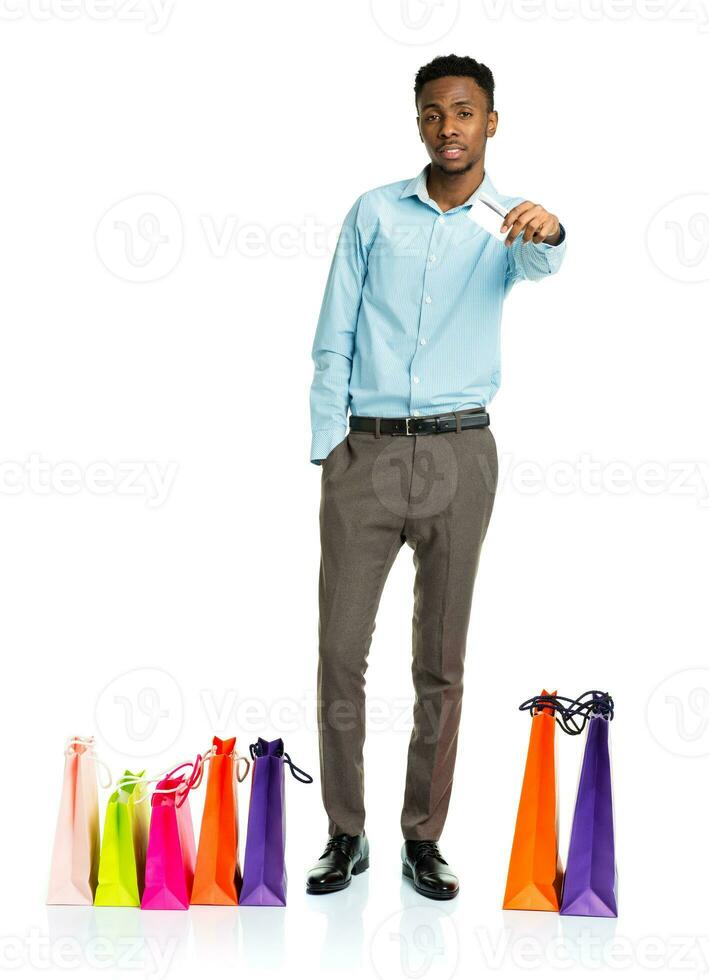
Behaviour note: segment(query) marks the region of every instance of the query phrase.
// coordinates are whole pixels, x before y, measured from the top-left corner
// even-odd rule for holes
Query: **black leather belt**
[[[436,434],[456,431],[456,416],[450,413],[446,413],[439,416],[427,417],[379,418],[379,431],[383,434],[415,436],[414,435]],[[475,428],[489,426],[490,422],[489,414],[483,410],[473,410],[468,414],[459,414],[461,429]],[[377,419],[373,417],[363,416],[350,416],[349,423],[351,431],[375,432]]]

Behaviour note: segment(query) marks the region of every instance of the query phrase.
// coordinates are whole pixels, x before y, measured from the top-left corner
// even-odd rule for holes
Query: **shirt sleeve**
[[[356,325],[367,268],[368,253],[361,223],[364,195],[360,195],[346,216],[337,242],[325,289],[311,353],[314,364],[314,374],[310,391],[310,408],[312,437],[310,459],[313,463],[326,458],[330,452],[347,435],[347,415],[349,404],[349,385],[351,373]]]
[[[524,245],[522,234],[518,235],[511,247],[505,246],[508,256],[507,287],[511,286],[515,282],[523,279],[535,281],[554,274],[559,270],[566,252],[566,232],[564,227],[560,222],[560,229],[561,237],[556,244],[530,242]]]

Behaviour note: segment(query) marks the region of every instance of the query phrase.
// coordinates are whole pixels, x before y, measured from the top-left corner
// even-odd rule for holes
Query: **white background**
[[[263,972],[440,978],[483,971],[553,976],[603,968],[633,976],[698,975],[709,966],[706,886],[709,684],[705,634],[709,504],[706,371],[709,199],[705,118],[707,14],[702,3],[450,2],[175,3],[155,8],[145,0],[1,0],[0,4],[2,357],[0,363],[3,652],[2,965],[17,974],[194,976],[251,976]],[[400,880],[399,825],[410,709],[411,551],[403,548],[384,592],[367,675],[372,717],[366,755],[371,870],[337,897],[306,898],[302,879],[327,837],[318,787],[287,782],[289,902],[287,909],[195,909],[183,914],[46,909],[45,890],[67,736],[93,733],[114,774],[140,762],[153,771],[207,748],[213,734],[237,734],[242,752],[258,735],[283,737],[296,763],[317,774],[314,689],[316,667],[319,471],[308,462],[310,349],[335,235],[350,204],[367,188],[416,175],[427,160],[415,126],[413,79],[419,65],[450,51],[477,57],[496,74],[499,127],[485,162],[497,190],[542,202],[568,227],[568,259],[557,278],[515,286],[505,306],[502,390],[490,409],[500,456],[500,486],[473,602],[458,769],[442,850],[461,878],[461,896],[453,903],[428,904]],[[529,725],[515,707],[544,686],[572,695],[598,685],[616,698],[613,741],[620,912],[617,922],[500,911]],[[558,735],[561,845],[564,858],[582,745]],[[109,941],[97,963],[90,940],[97,934]]]

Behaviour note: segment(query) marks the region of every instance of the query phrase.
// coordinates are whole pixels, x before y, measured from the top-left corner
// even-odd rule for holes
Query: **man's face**
[[[497,123],[497,112],[487,112],[487,96],[471,77],[446,76],[426,83],[419,94],[417,120],[419,131],[433,165],[448,173],[465,173],[483,157],[487,138],[494,135]]]

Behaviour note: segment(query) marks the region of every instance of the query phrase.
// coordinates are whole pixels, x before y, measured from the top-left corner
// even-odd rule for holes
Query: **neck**
[[[459,173],[448,173],[438,166],[428,163],[427,186],[427,192],[444,212],[462,204],[475,192],[482,182],[485,176],[484,159],[480,159],[467,170]]]

